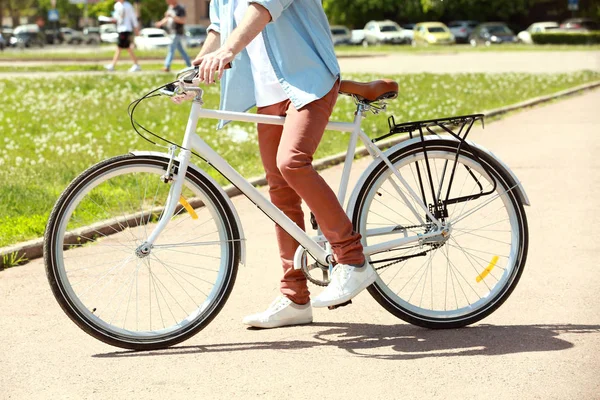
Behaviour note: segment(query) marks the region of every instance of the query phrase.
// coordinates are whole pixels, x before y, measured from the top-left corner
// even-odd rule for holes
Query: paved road
[[[421,54],[399,53],[385,57],[369,57],[352,59],[340,58],[340,64],[343,72],[366,72],[391,74],[396,73],[418,73],[422,72],[439,73],[480,72],[500,73],[509,72],[548,73],[569,72],[583,70],[593,70],[600,71],[600,51],[580,51],[566,52],[542,51],[532,52],[525,51],[521,52],[458,52],[450,54]]]
[[[386,399],[390,398],[531,399],[598,399],[600,391],[600,321],[598,257],[600,249],[594,227],[600,225],[600,157],[600,113],[600,90],[510,116],[474,133],[474,139],[492,150],[511,166],[525,185],[533,206],[527,209],[531,239],[527,268],[514,294],[499,310],[480,323],[464,330],[428,331],[401,322],[381,308],[367,293],[359,295],[352,306],[333,311],[316,310],[314,325],[274,330],[247,330],[240,322],[243,316],[267,305],[277,295],[278,257],[271,222],[241,197],[233,199],[241,214],[248,239],[248,265],[240,268],[237,284],[226,307],[209,327],[183,344],[169,350],[135,353],[107,346],[84,334],[63,314],[49,290],[41,260],[0,273],[0,352],[1,356],[0,391],[1,399],[46,398],[74,399],[139,398],[201,398]],[[338,166],[322,173],[329,182],[336,182],[342,172]],[[365,167],[367,160],[358,160],[354,171]]]

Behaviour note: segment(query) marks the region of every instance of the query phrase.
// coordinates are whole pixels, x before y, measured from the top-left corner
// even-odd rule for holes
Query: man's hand
[[[218,75],[218,80],[222,78],[224,71],[233,60],[235,56],[231,50],[225,47],[221,47],[216,51],[199,56],[193,61],[193,65],[198,65],[199,67],[198,77],[201,83],[211,84],[215,81],[214,77],[216,72]]]

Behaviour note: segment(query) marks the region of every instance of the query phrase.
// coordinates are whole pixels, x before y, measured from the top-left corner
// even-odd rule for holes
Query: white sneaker
[[[141,71],[141,66],[139,64],[135,64],[127,71],[132,72],[137,72]]]
[[[304,305],[300,305],[295,303],[285,296],[278,296],[275,300],[264,312],[247,316],[242,320],[244,324],[260,328],[272,328],[284,326],[306,324],[312,323],[313,319],[311,306],[310,302]]]
[[[111,71],[111,72],[115,70],[115,69],[113,64],[106,64],[108,65],[104,65],[104,67],[107,71]]]
[[[317,308],[333,306],[347,302],[373,283],[377,278],[377,271],[366,261],[364,266],[359,268],[344,264],[339,264],[334,267],[331,276],[330,283],[322,293],[312,300],[312,306]]]

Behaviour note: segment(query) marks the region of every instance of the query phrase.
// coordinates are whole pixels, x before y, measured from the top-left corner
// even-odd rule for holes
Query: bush
[[[596,31],[592,32],[554,32],[538,33],[532,34],[532,39],[535,44],[567,44],[571,45],[600,44],[600,31]]]

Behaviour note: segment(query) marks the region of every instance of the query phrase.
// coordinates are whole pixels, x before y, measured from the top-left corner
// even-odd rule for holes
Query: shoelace
[[[339,265],[336,265],[333,270],[332,273],[333,278],[332,281],[338,290],[342,291],[344,286],[348,279],[351,271],[350,268],[352,267],[347,267],[343,268]],[[341,269],[340,273],[338,271]]]
[[[289,299],[284,296],[279,296],[274,300],[268,308],[268,310],[274,311],[278,311],[289,304]]]

